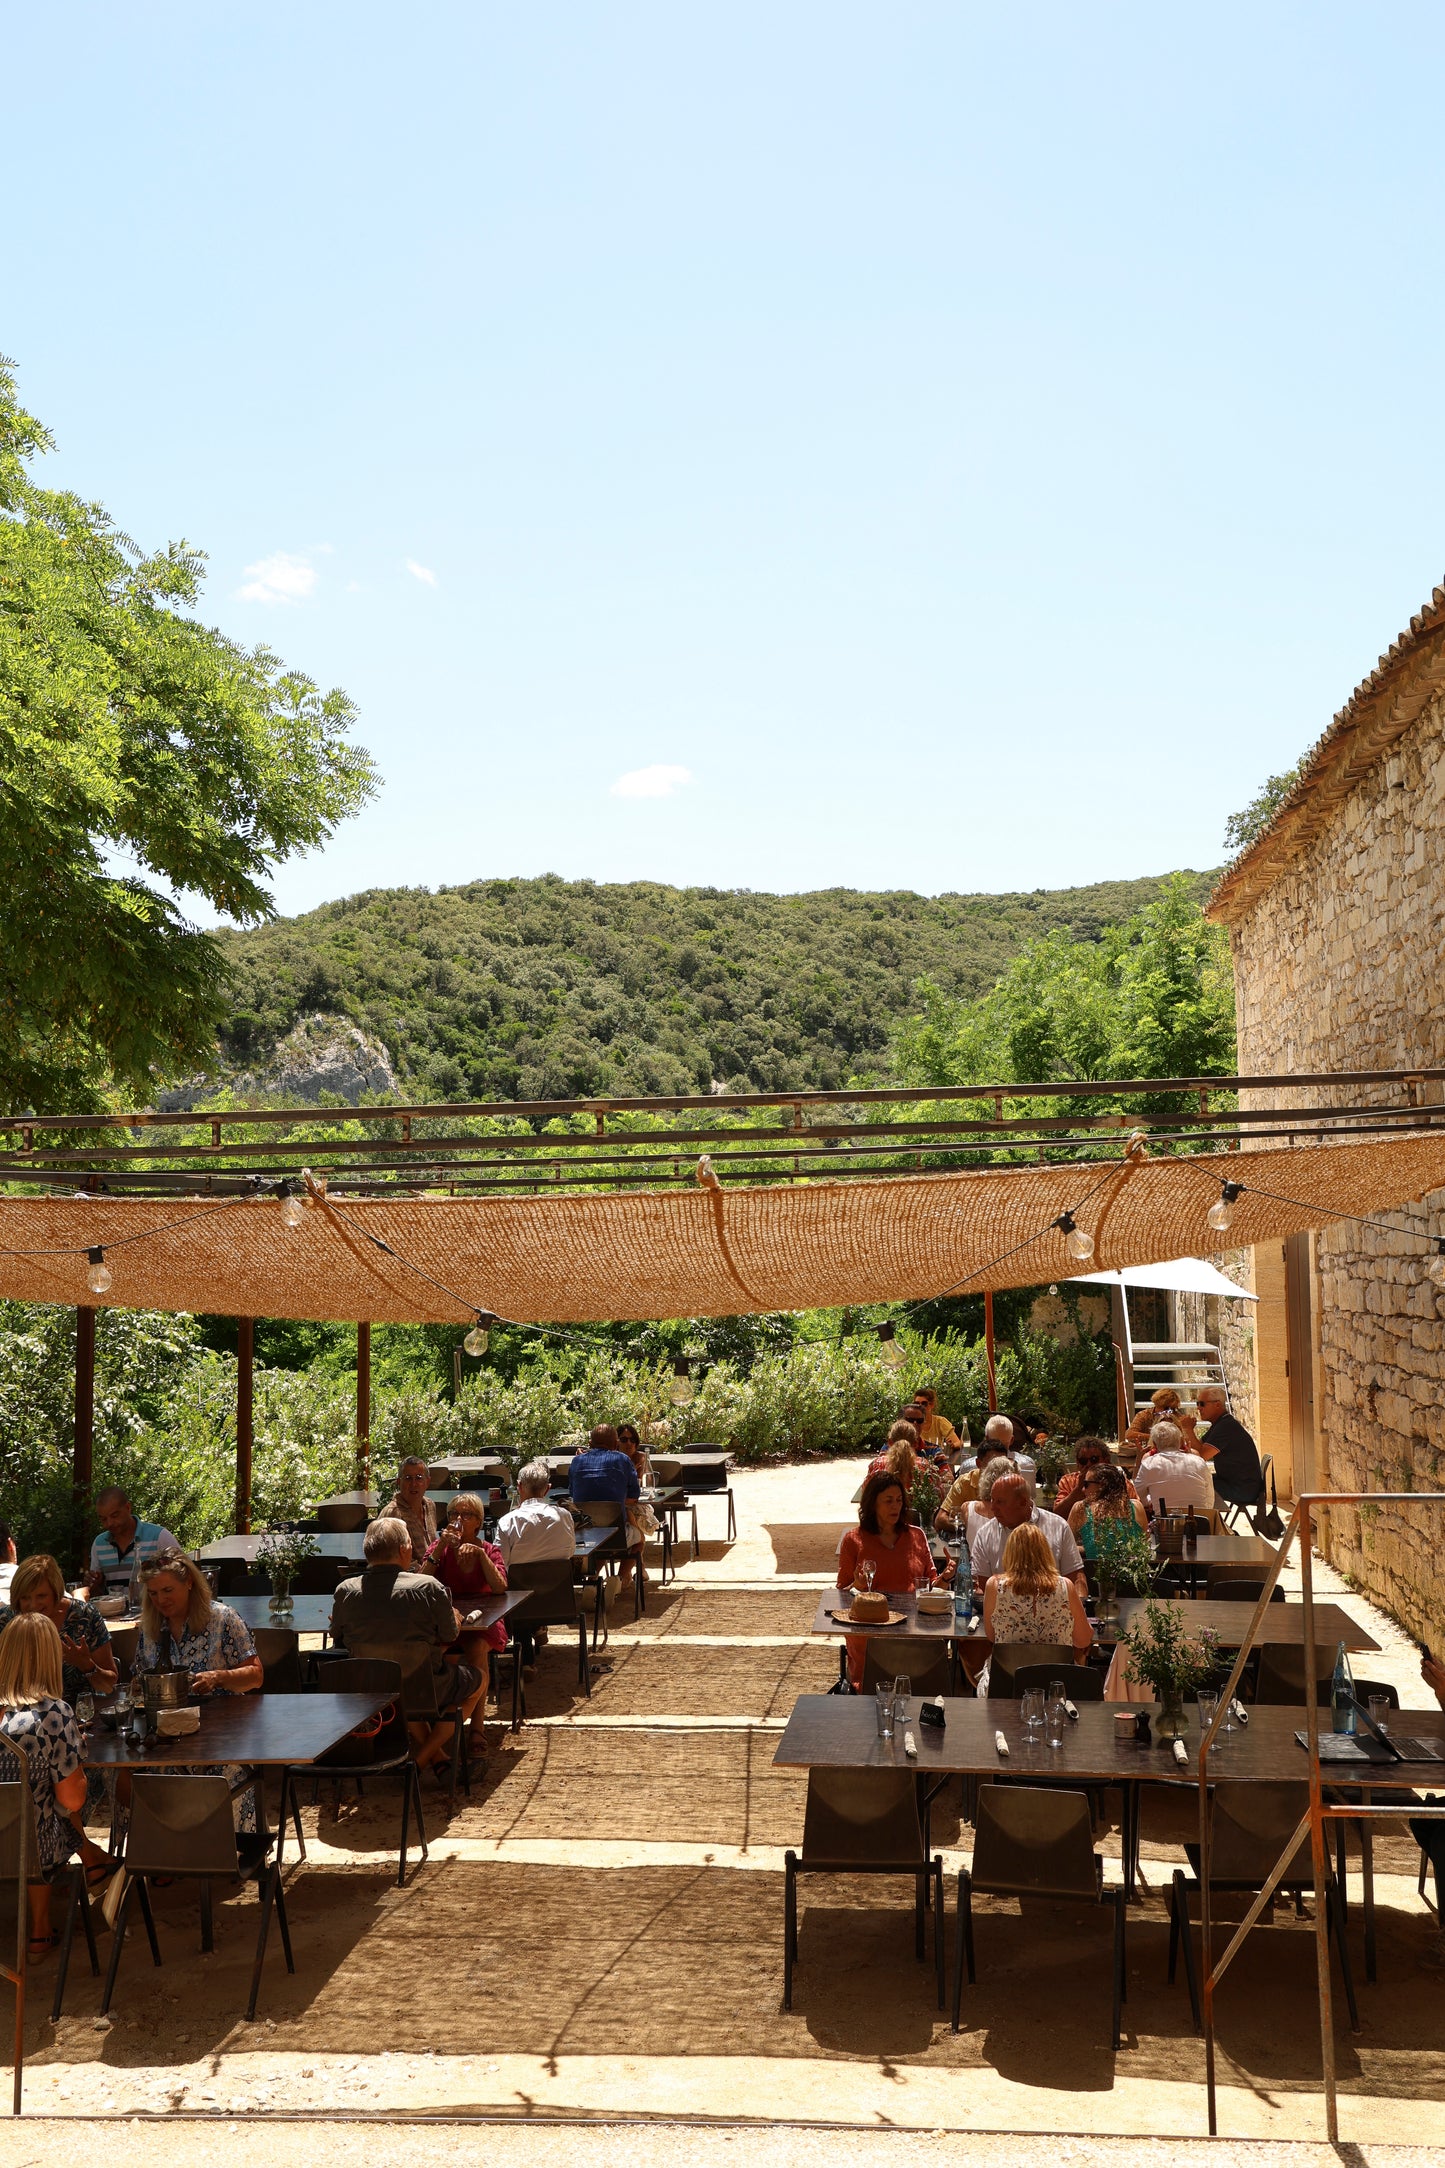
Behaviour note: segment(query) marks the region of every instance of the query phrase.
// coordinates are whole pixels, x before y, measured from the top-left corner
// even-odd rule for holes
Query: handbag
[[[1278,1510],[1273,1465],[1272,1460],[1268,1479],[1269,1483],[1270,1503],[1268,1509],[1257,1511],[1253,1516],[1256,1531],[1261,1537],[1277,1541],[1285,1533],[1285,1524]]]

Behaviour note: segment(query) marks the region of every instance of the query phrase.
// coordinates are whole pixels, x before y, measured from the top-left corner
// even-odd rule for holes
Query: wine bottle
[[[1345,1645],[1342,1640],[1338,1645],[1331,1685],[1332,1729],[1337,1734],[1353,1735],[1356,1730],[1355,1690],[1352,1670]]]

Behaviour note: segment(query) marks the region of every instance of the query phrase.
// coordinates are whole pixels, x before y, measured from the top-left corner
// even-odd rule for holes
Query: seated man
[[[642,1530],[626,1516],[626,1501],[640,1499],[641,1487],[633,1461],[621,1449],[614,1426],[601,1424],[590,1431],[587,1447],[573,1457],[569,1471],[569,1495],[576,1504],[612,1502],[622,1507],[621,1525],[626,1549],[641,1548]],[[623,1558],[620,1577],[623,1588],[631,1585],[633,1561],[629,1554]]]
[[[1198,1418],[1208,1425],[1206,1436],[1198,1441],[1198,1452],[1210,1467],[1215,1495],[1234,1504],[1251,1507],[1258,1502],[1262,1477],[1259,1453],[1253,1438],[1229,1411],[1224,1389],[1214,1385],[1205,1385],[1197,1393]]]
[[[1141,1459],[1135,1477],[1136,1491],[1153,1518],[1162,1512],[1185,1513],[1192,1507],[1197,1512],[1211,1512],[1214,1504],[1214,1489],[1208,1462],[1196,1451],[1191,1450],[1182,1430],[1170,1420],[1161,1417],[1152,1427],[1147,1454]]]
[[[88,1583],[92,1595],[108,1594],[125,1596],[129,1593],[133,1576],[162,1549],[183,1549],[175,1537],[160,1524],[137,1519],[123,1490],[114,1484],[101,1490],[94,1503],[102,1531],[92,1542]]]
[[[951,1534],[962,1530],[966,1522],[968,1505],[979,1500],[981,1478],[991,1461],[999,1457],[1010,1458],[1006,1447],[985,1437],[974,1462],[957,1476],[944,1497],[935,1518],[935,1526],[940,1533]]]
[[[970,1544],[970,1564],[974,1581],[980,1585],[999,1572],[1008,1535],[1017,1527],[1031,1521],[1045,1536],[1060,1574],[1077,1585],[1082,1595],[1088,1583],[1079,1546],[1065,1519],[1035,1504],[1025,1476],[1011,1469],[1004,1475],[993,1478],[989,1486],[990,1518],[976,1521]]]
[[[429,1464],[418,1456],[410,1456],[401,1463],[396,1493],[383,1509],[383,1516],[401,1520],[408,1530],[414,1559],[424,1560],[438,1534],[435,1508],[426,1495],[429,1482]]]
[[[392,1659],[400,1664],[404,1680],[425,1667],[430,1673],[440,1718],[433,1725],[408,1721],[418,1767],[429,1767],[450,1751],[453,1723],[467,1720],[483,1701],[487,1679],[466,1662],[448,1654],[463,1625],[441,1581],[413,1570],[412,1546],[405,1522],[384,1516],[369,1524],[364,1539],[365,1569],[360,1576],[341,1581],[334,1599],[331,1630],[335,1643],[357,1657]]]
[[[576,1531],[572,1514],[550,1501],[550,1476],[547,1461],[538,1459],[523,1465],[518,1476],[518,1504],[499,1521],[496,1541],[508,1568],[554,1559],[570,1559],[576,1555]]]

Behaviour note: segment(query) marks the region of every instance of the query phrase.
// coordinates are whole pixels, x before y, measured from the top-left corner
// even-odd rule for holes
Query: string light
[[[495,1320],[491,1313],[482,1311],[477,1313],[476,1323],[465,1336],[462,1345],[469,1356],[478,1357],[484,1356],[488,1349],[490,1327]]]
[[[891,1368],[898,1369],[904,1366],[907,1358],[904,1350],[897,1340],[895,1326],[890,1322],[885,1322],[876,1327],[882,1358]]]
[[[113,1283],[112,1273],[104,1261],[104,1252],[101,1246],[92,1246],[87,1251],[88,1262],[87,1281],[88,1290],[97,1295],[102,1295],[109,1291]]]
[[[1231,1224],[1233,1216],[1233,1205],[1244,1190],[1245,1184],[1225,1178],[1221,1183],[1221,1196],[1206,1212],[1206,1221],[1209,1228],[1216,1233],[1226,1232]]]
[[[1067,1209],[1051,1224],[1066,1236],[1065,1246],[1071,1258],[1080,1263],[1087,1263],[1093,1258],[1095,1246],[1093,1237],[1085,1230],[1079,1227],[1072,1213]]]
[[[669,1397],[673,1404],[681,1407],[690,1403],[694,1396],[694,1389],[690,1374],[690,1360],[686,1355],[675,1358],[673,1366],[674,1375]]]

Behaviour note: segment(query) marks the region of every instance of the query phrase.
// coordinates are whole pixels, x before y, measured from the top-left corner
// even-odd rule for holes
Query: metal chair
[[[235,1557],[224,1557],[214,1562],[216,1581],[216,1594],[223,1600],[239,1595],[268,1595],[272,1592],[269,1575],[255,1569],[247,1560]]]
[[[346,1534],[363,1532],[368,1524],[368,1514],[365,1506],[357,1503],[339,1502],[322,1504],[314,1510],[318,1532]]]
[[[453,1470],[444,1463],[428,1465],[428,1489],[451,1489],[455,1487],[455,1478]]]
[[[616,1501],[575,1501],[573,1509],[595,1527],[617,1528],[625,1534],[627,1524],[624,1505]],[[645,1616],[646,1608],[643,1562],[644,1545],[628,1546],[621,1544],[606,1562],[616,1567],[626,1557],[634,1557],[634,1617]]]
[[[730,1542],[736,1540],[737,1529],[734,1493],[728,1475],[724,1448],[696,1441],[685,1449],[690,1453],[717,1453],[721,1458],[716,1471],[691,1465],[686,1471],[685,1479],[690,1503],[696,1495],[725,1497],[727,1506],[727,1534],[725,1540]]]
[[[1073,1646],[1048,1644],[1007,1643],[995,1645],[990,1658],[988,1699],[1019,1699],[1023,1690],[1018,1683],[1018,1671],[1031,1667],[1046,1668],[1048,1677],[1060,1676],[1062,1670],[1074,1668]]]
[[[352,1561],[326,1556],[313,1556],[302,1561],[291,1583],[293,1593],[299,1595],[333,1595],[341,1580],[361,1570],[361,1560]]]
[[[458,1704],[444,1709],[438,1702],[431,1647],[420,1645],[357,1641],[348,1645],[348,1652],[360,1659],[396,1663],[401,1673],[401,1698],[406,1721],[434,1725],[451,1720],[451,1738],[447,1787],[448,1813],[454,1811],[458,1781],[470,1792],[470,1774],[462,1751],[463,1727]],[[328,1687],[336,1687],[329,1665],[319,1673]]]
[[[1031,1689],[1046,1689],[1055,1680],[1063,1680],[1067,1697],[1075,1702],[1098,1702],[1104,1699],[1105,1674],[1101,1671],[1071,1661],[1063,1665],[1043,1664],[1020,1665],[1013,1674],[1018,1697]]]
[[[1260,1584],[1264,1577],[1264,1570],[1258,1563],[1236,1562],[1224,1562],[1207,1565],[1205,1582],[1206,1594],[1209,1598],[1215,1598],[1222,1587],[1239,1582]]]
[[[522,1668],[534,1646],[537,1629],[556,1626],[576,1630],[578,1638],[578,1678],[589,1699],[591,1694],[587,1620],[582,1607],[581,1592],[573,1579],[573,1559],[563,1558],[513,1565],[508,1574],[509,1588],[530,1590],[527,1600],[508,1614],[507,1624],[511,1638],[510,1649],[494,1653],[512,1655],[514,1671],[512,1729],[516,1731],[527,1713]]]
[[[1250,1580],[1232,1579],[1209,1585],[1208,1600],[1241,1603],[1257,1603],[1264,1590],[1265,1582],[1261,1579]],[[1271,1604],[1283,1604],[1286,1600],[1285,1590],[1276,1584],[1271,1593]]]
[[[395,1658],[362,1658],[338,1655],[319,1669],[315,1690],[324,1692],[386,1694],[396,1696],[391,1708],[382,1711],[376,1725],[351,1734],[306,1767],[306,1773],[327,1775],[336,1786],[338,1798],[342,1782],[355,1780],[359,1796],[366,1777],[400,1773],[403,1781],[402,1815],[397,1884],[405,1888],[411,1808],[414,1802],[422,1864],[430,1857],[424,1822],[419,1771],[412,1757],[402,1697],[402,1671]],[[303,1772],[289,1767],[283,1771],[281,1807],[277,1822],[283,1836],[288,1798],[294,1807],[296,1777]],[[298,1824],[300,1856],[306,1858]]]
[[[113,1628],[109,1632],[110,1646],[116,1662],[118,1679],[128,1679],[133,1664],[140,1631],[138,1622]]]
[[[147,1884],[148,1876],[195,1879],[200,1883],[201,1945],[205,1953],[214,1949],[211,1883],[213,1879],[258,1882],[260,1920],[246,2018],[254,2020],[273,1906],[276,1914],[288,1972],[295,1972],[279,1861],[272,1860],[274,1840],[268,1831],[235,1831],[231,1787],[223,1776],[134,1773],[123,1863],[128,1877],[114,1926],[112,1950],[100,2007],[102,2016],[109,2011],[125,1938],[132,1895],[137,1894],[155,1966],[162,1964]]]
[[[303,1688],[298,1635],[294,1630],[274,1627],[256,1627],[252,1635],[256,1651],[263,1665],[262,1690],[266,1692],[299,1693]]]
[[[1216,1493],[1216,1505],[1222,1523],[1234,1528],[1238,1527],[1242,1516],[1252,1525],[1255,1513],[1260,1513],[1274,1493],[1273,1478],[1273,1456],[1263,1452],[1260,1456],[1260,1481],[1258,1490],[1252,1499],[1243,1502],[1224,1499]]]
[[[0,1972],[16,1989],[13,2091],[13,2113],[22,2112],[23,2045],[28,1925],[27,1883],[33,1878],[38,1856],[33,1798],[22,1748],[11,1741],[0,1745],[0,1949],[13,1913],[15,1966],[0,1963]],[[52,1922],[57,1904],[64,1906],[51,2017],[57,2023],[62,2013],[76,1917],[82,1921],[93,1976],[100,1972],[83,1866],[73,1861],[50,1878]]]
[[[1114,1915],[1112,2048],[1120,2048],[1122,2004],[1127,1998],[1126,1947],[1126,1891],[1104,1887],[1102,1857],[1094,1852],[1088,1803],[1081,1793],[1037,1788],[1006,1788],[990,1782],[980,1787],[972,1864],[958,1875],[957,1930],[952,2005],[952,2031],[959,2031],[963,1972],[972,1986],[976,1978],[972,1906],[974,1891],[1003,1896],[1038,1897],[1112,1907]]]
[[[1296,1781],[1219,1786],[1210,1803],[1210,1891],[1256,1894],[1272,1874],[1283,1849],[1309,1808],[1309,1785]],[[1182,1941],[1194,2029],[1202,2030],[1199,1985],[1189,1910],[1189,1895],[1199,1889],[1200,1851],[1198,1844],[1185,1843],[1192,1879],[1180,1868],[1173,1874],[1167,1980],[1174,1984],[1178,1951]],[[1337,1947],[1353,2030],[1359,2031],[1359,2020],[1348,1950],[1343,1893],[1325,1856],[1327,1924]],[[1299,1899],[1305,1887],[1314,1887],[1310,1839],[1306,1833],[1276,1885]]]
[[[867,1695],[899,1675],[906,1675],[910,1682],[910,1694],[926,1698],[950,1695],[954,1690],[954,1668],[950,1652],[951,1644],[946,1641],[915,1636],[899,1640],[869,1636],[866,1645],[861,1691]]]
[[[925,1917],[932,1883],[937,2002],[944,2007],[942,1856],[929,1857],[920,1812],[917,1781],[909,1771],[870,1771],[812,1768],[809,1773],[802,1852],[785,1852],[785,1953],[784,2008],[791,2011],[794,1968],[798,1960],[797,1878],[801,1874],[883,1874],[911,1876],[915,1885],[915,1952],[919,1962],[925,1957]]]
[[[1255,1701],[1263,1705],[1304,1707],[1306,1701],[1304,1648],[1266,1643],[1257,1648],[1258,1666],[1254,1696]],[[1335,1656],[1321,1649],[1317,1653],[1316,1696],[1322,1705],[1328,1709]]]

